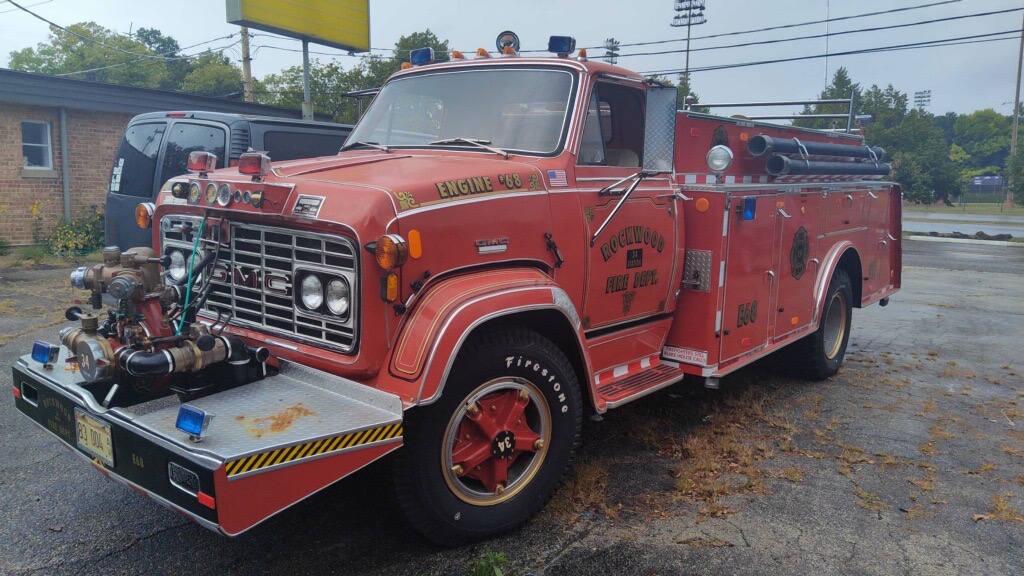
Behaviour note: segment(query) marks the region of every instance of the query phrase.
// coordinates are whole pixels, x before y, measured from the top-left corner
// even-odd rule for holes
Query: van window
[[[269,155],[273,161],[318,157],[337,154],[347,135],[340,132],[331,134],[301,132],[269,131],[264,134],[263,145]]]
[[[126,130],[118,150],[110,181],[110,192],[148,198],[153,192],[156,163],[162,137],[166,128],[164,123],[131,124]]]
[[[190,153],[194,151],[202,151],[211,152],[218,157],[217,166],[222,167],[228,166],[225,154],[226,131],[219,127],[181,122],[176,122],[171,127],[162,164],[160,177],[158,185],[173,177],[182,175],[187,173],[187,164]]]

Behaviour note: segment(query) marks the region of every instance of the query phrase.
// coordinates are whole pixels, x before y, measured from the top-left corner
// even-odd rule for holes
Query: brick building
[[[116,85],[0,69],[0,237],[15,245],[33,244],[37,236],[46,236],[62,218],[76,218],[87,214],[94,208],[103,209],[113,161],[122,133],[128,121],[138,113],[171,110],[199,110],[294,118],[302,116],[299,111],[236,101],[158,90]]]

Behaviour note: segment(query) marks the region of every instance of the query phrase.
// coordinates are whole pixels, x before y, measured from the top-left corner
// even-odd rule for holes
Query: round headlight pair
[[[331,314],[342,316],[346,314],[350,308],[351,293],[348,283],[342,279],[336,278],[329,280],[325,291],[322,280],[315,274],[309,274],[303,278],[300,284],[300,298],[303,306],[310,310],[317,311],[326,301],[326,307]]]
[[[186,279],[187,273],[187,269],[185,256],[180,250],[173,250],[168,253],[170,260],[170,264],[167,269],[169,276],[176,282],[180,282]]]

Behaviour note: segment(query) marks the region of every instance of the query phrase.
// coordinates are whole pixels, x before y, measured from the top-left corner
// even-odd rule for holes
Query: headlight
[[[326,301],[327,307],[332,314],[339,316],[344,316],[348,311],[350,307],[350,290],[347,282],[340,279],[334,279],[329,282],[326,289]]]
[[[302,303],[305,307],[311,310],[315,310],[319,309],[324,299],[322,282],[316,275],[310,274],[305,277],[301,282],[300,289],[300,295]]]
[[[175,282],[179,282],[185,280],[187,273],[186,263],[184,254],[180,251],[174,250],[169,253],[170,259],[170,265],[168,268],[168,274]]]

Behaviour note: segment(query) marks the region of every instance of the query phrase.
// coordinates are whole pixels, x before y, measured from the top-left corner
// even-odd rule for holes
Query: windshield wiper
[[[509,158],[509,154],[506,151],[486,145],[492,141],[484,139],[474,139],[459,137],[454,137],[430,142],[427,145],[442,145],[463,143],[473,145],[478,147],[500,155],[507,159]]]
[[[388,153],[392,150],[388,147],[380,144],[376,142],[366,141],[358,141],[354,142],[348,143],[341,147],[339,151],[345,151],[358,146],[367,147],[378,149]]]

